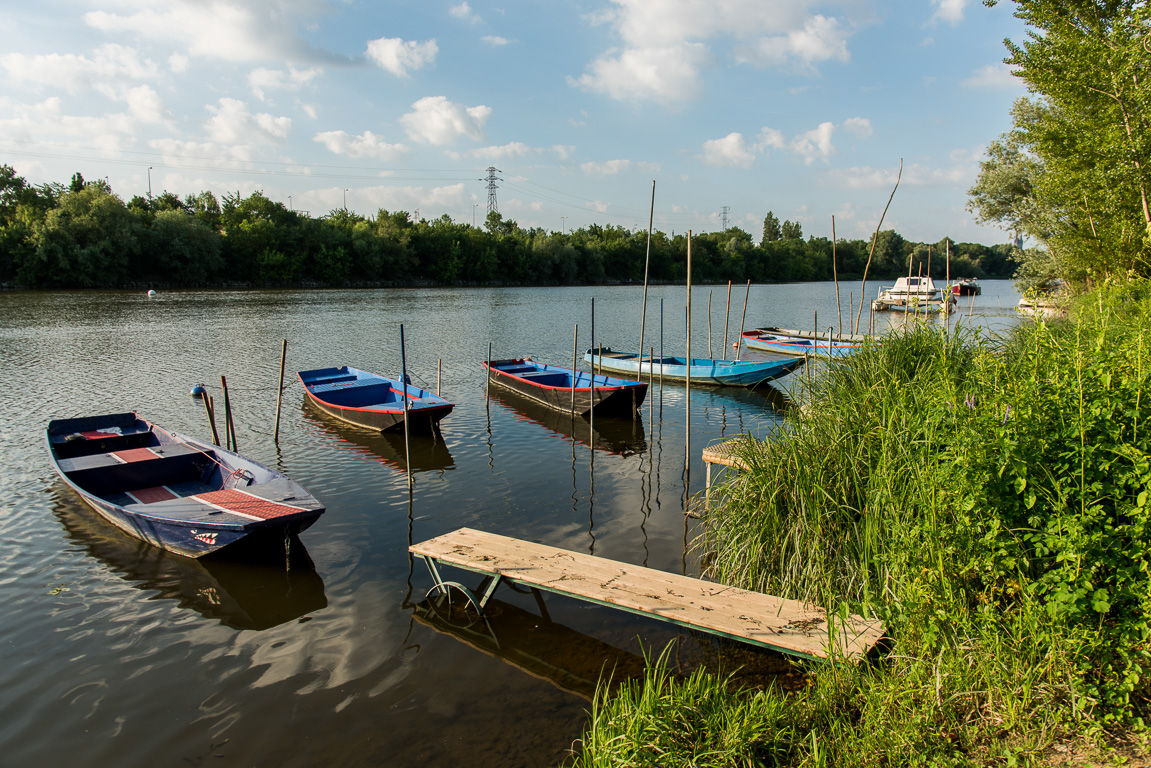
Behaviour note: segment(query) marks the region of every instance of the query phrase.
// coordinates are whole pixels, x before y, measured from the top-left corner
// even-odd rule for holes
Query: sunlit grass
[[[743,454],[750,469],[726,475],[711,491],[699,541],[714,580],[883,618],[891,646],[875,664],[812,667],[813,684],[803,692],[732,690],[726,678],[699,673],[680,683],[656,667],[615,698],[600,696],[577,765],[798,765],[1011,764],[1039,759],[1057,738],[1094,739],[1107,732],[1137,730],[1147,698],[1151,625],[1151,516],[1148,509],[1151,445],[1146,424],[1151,366],[1151,291],[1145,283],[1104,288],[1081,302],[1072,321],[1023,325],[1004,340],[928,329],[897,336],[816,378],[783,431]]]

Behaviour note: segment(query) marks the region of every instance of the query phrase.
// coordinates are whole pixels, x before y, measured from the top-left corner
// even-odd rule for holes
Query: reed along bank
[[[712,765],[876,766],[1062,764],[1070,756],[1105,763],[1140,754],[1149,686],[1148,630],[1151,625],[1151,539],[1148,488],[1151,472],[1148,376],[1151,371],[1151,282],[1104,286],[1076,300],[1068,319],[1028,322],[1002,337],[927,327],[895,336],[812,379],[803,401],[774,438],[745,453],[751,470],[727,474],[713,490],[697,546],[711,559],[710,576],[720,582],[883,618],[888,628],[887,647],[867,664],[802,663],[809,684],[800,692],[737,686],[729,678],[700,671],[680,680],[653,658],[646,678],[597,695],[582,744],[576,743],[571,762],[575,766]]]

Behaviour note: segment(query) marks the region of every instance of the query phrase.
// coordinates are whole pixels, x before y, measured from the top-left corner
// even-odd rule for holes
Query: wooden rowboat
[[[346,422],[381,431],[404,428],[405,415],[412,430],[429,432],[454,408],[453,404],[440,396],[412,385],[347,366],[336,368],[326,368],[297,372],[311,402],[323,411]],[[405,394],[407,399],[406,411],[404,405]]]
[[[690,375],[690,383],[723,386],[750,387],[784,376],[803,364],[803,358],[763,361],[734,361],[703,358],[693,358],[689,361],[682,357],[643,355],[632,353],[615,352],[609,346],[586,351],[584,359],[597,369],[632,375],[645,379],[652,375],[673,381],[686,381]]]
[[[524,358],[490,361],[481,364],[488,369],[491,383],[516,392],[544,406],[567,413],[574,411],[578,415],[585,416],[593,411],[600,416],[630,416],[643,404],[648,388],[647,383],[623,379],[540,363]]]
[[[830,332],[820,335],[811,331],[768,327],[744,331],[741,335],[748,348],[768,351],[791,356],[830,358],[842,357],[855,353],[868,344],[878,345],[881,341],[861,334],[839,334]]]
[[[284,475],[242,455],[165,429],[129,413],[49,421],[46,437],[52,464],[64,482],[100,515],[129,534],[165,550],[196,558],[252,539],[267,539],[278,545],[309,527],[326,508],[302,487]]]

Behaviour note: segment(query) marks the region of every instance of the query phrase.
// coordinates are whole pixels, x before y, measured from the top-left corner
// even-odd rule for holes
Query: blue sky
[[[759,240],[765,212],[803,224],[804,235],[830,236],[833,215],[838,237],[867,238],[875,228],[903,163],[903,176],[883,225],[914,241],[1006,242],[1006,233],[977,225],[964,207],[986,145],[1010,127],[1010,105],[1026,91],[1003,64],[1005,38],[1021,40],[1025,32],[1006,1],[989,10],[976,0],[534,0],[409,0],[381,2],[350,0],[37,0],[0,8],[7,47],[0,54],[0,159],[34,183],[105,177],[120,197],[162,192],[262,193],[315,217],[343,206],[370,217],[381,208],[482,224],[488,204],[485,168],[499,168],[497,202],[504,218],[554,231],[598,223],[645,229],[655,181],[655,228],[667,232],[720,230],[724,216]]]

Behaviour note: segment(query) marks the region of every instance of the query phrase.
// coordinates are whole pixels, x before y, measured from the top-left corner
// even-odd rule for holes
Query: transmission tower
[[[721,214],[722,230],[725,231],[728,229],[728,215],[730,211],[730,206],[724,205],[722,208]]]
[[[487,173],[487,177],[479,180],[487,182],[488,199],[487,210],[489,214],[493,212],[498,213],[497,195],[497,181],[503,180],[495,175],[501,171],[493,166],[486,169]]]

